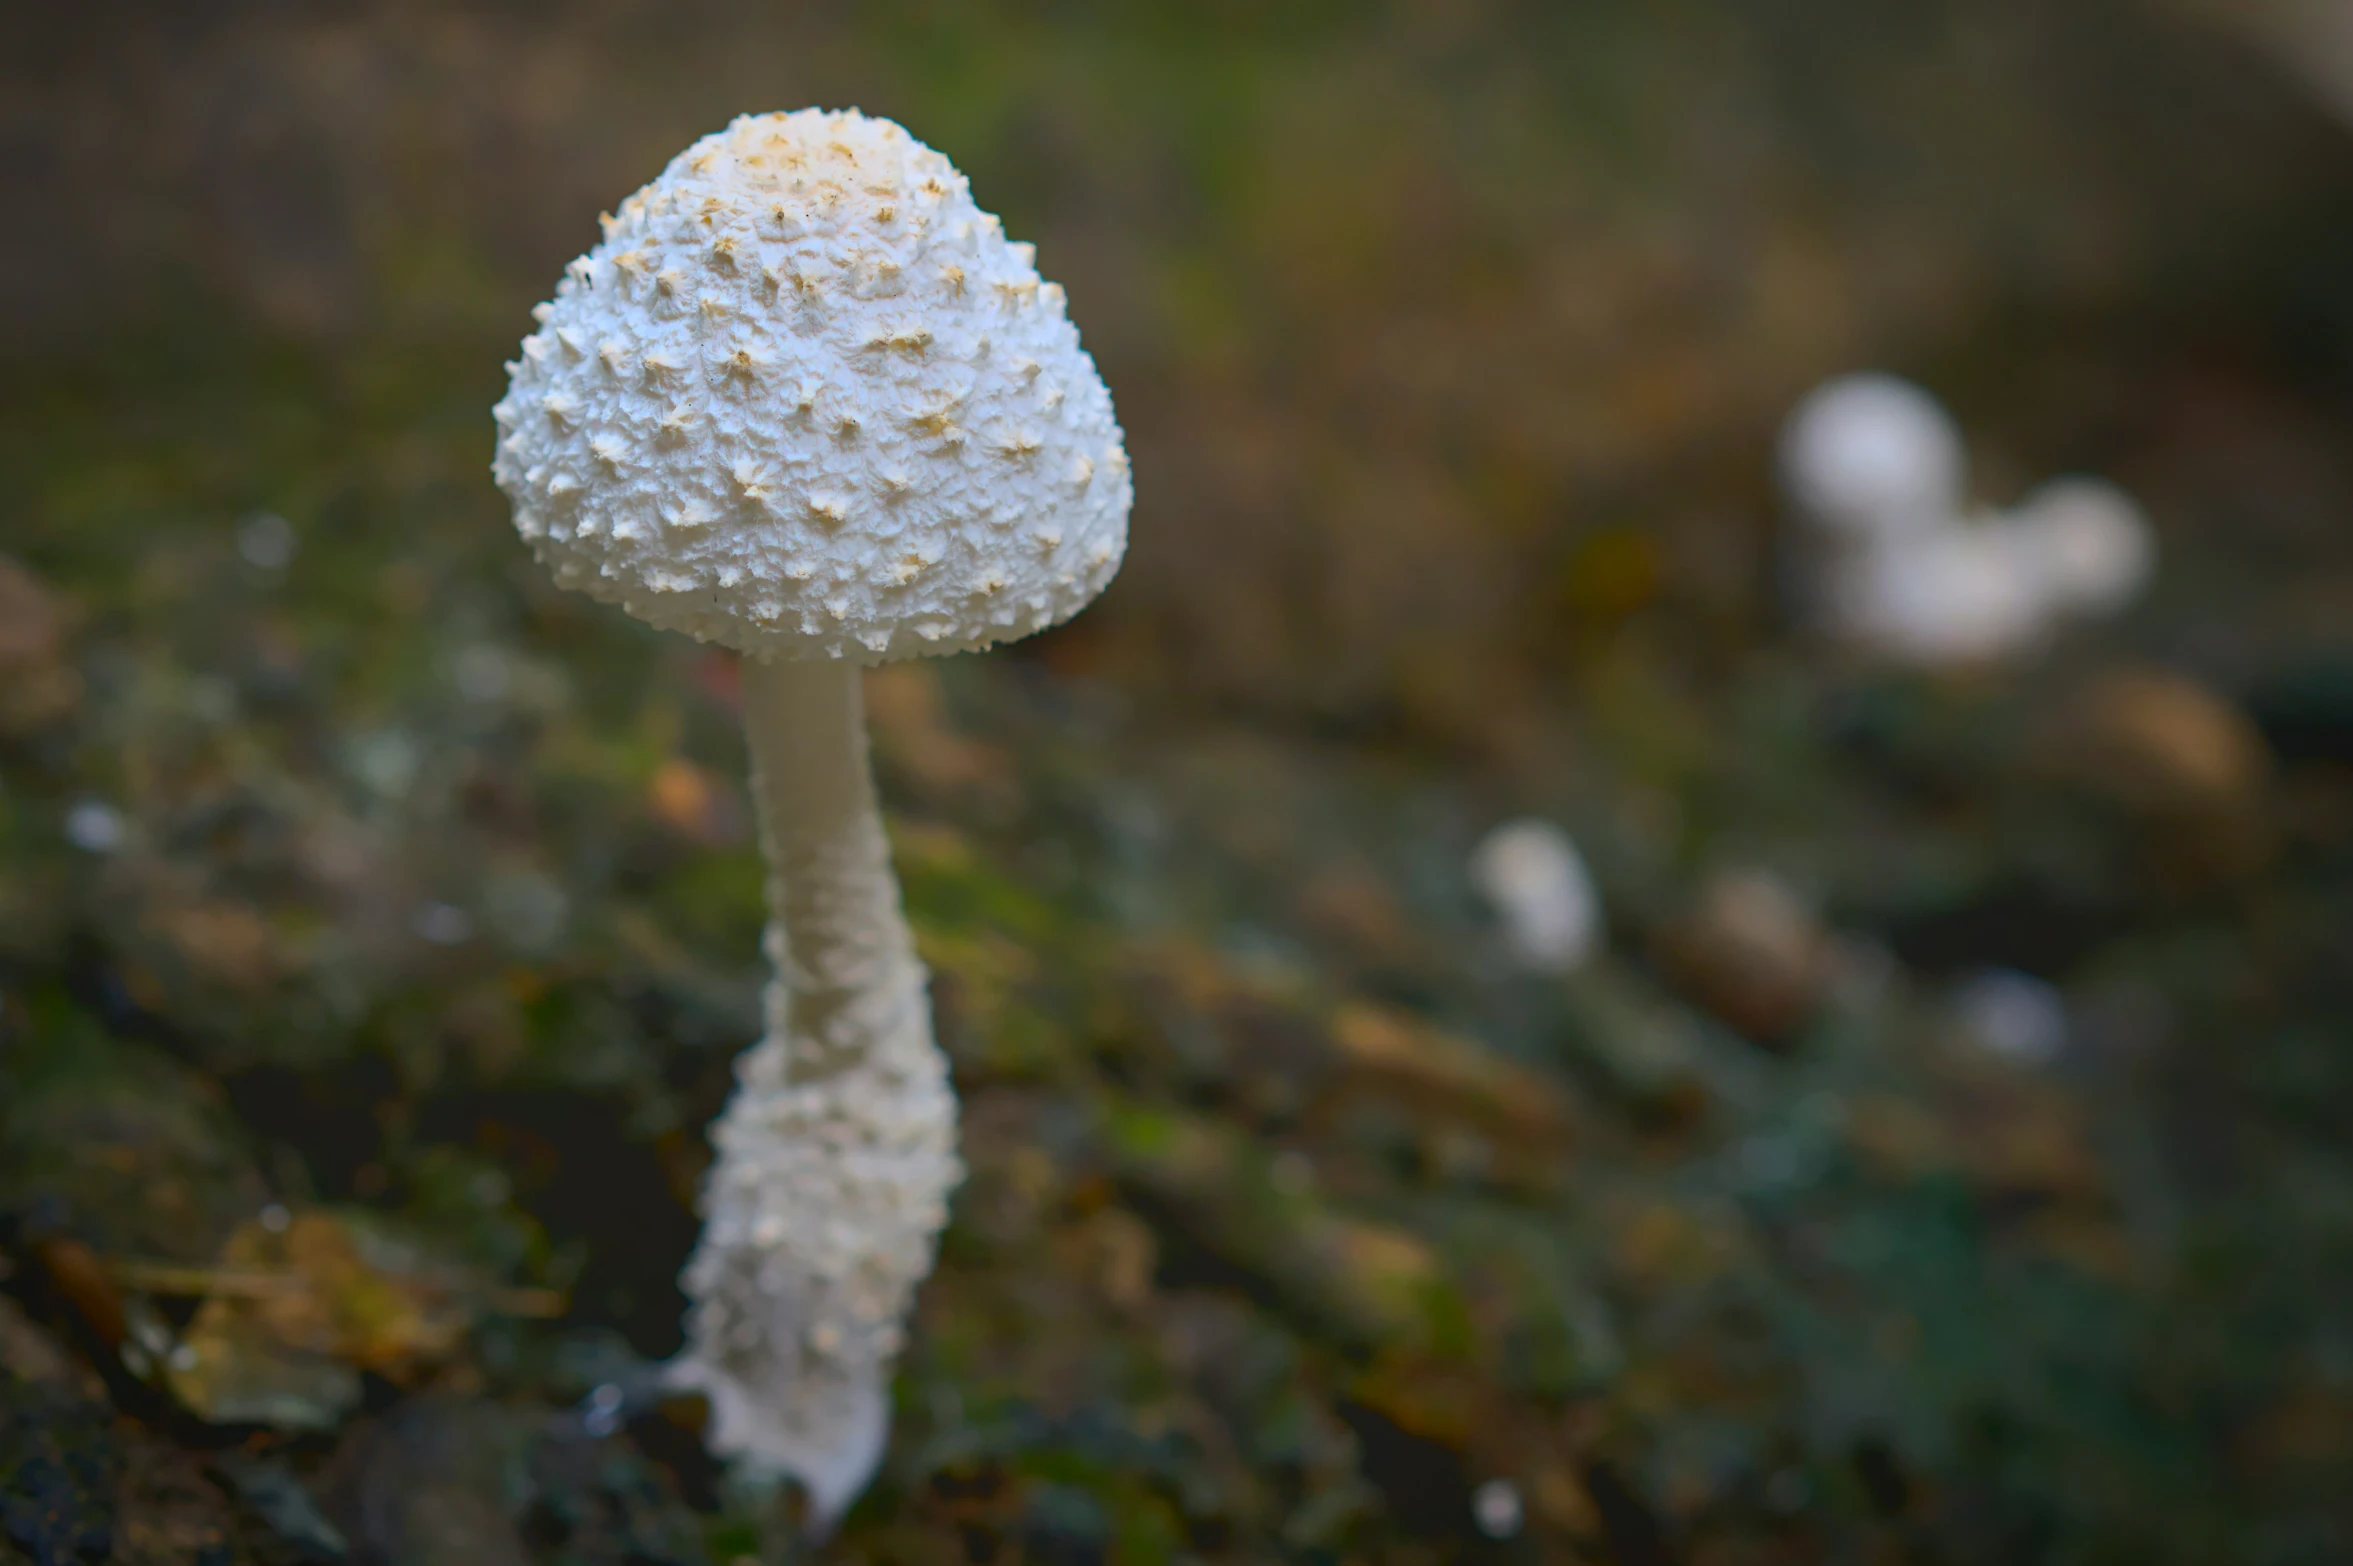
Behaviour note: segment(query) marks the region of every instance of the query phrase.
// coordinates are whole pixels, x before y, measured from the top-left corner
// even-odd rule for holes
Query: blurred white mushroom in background
[[[2036,586],[2033,559],[2009,529],[1954,520],[1901,544],[1878,547],[1856,558],[1829,565],[1817,599],[1823,629],[1843,643],[1895,662],[1942,666],[1995,662],[2038,647],[2049,629],[2045,596]]]
[[[2058,1058],[2066,1046],[2070,1028],[2064,1001],[2052,984],[2013,969],[1992,969],[1973,975],[1957,985],[1948,998],[1953,1017],[1966,1037],[1988,1052],[2022,1064],[2044,1065]]]
[[[122,846],[127,836],[125,818],[112,806],[97,799],[84,799],[74,804],[65,819],[65,835],[74,846],[92,854],[110,854]]]
[[[2053,613],[2103,615],[2121,611],[2146,587],[2155,567],[2155,540],[2145,515],[2130,495],[2107,481],[2084,476],[2055,480],[2032,492],[2004,522],[2048,595]]]
[[[1542,973],[1566,973],[1583,965],[1592,954],[1602,929],[1599,897],[1583,859],[1567,832],[1549,821],[1523,817],[1498,825],[1483,838],[1471,855],[1470,872],[1474,884],[1499,915],[1506,949],[1518,965]]]
[[[237,529],[237,548],[242,558],[257,570],[267,572],[281,571],[289,565],[295,555],[298,541],[292,526],[285,518],[274,513],[255,513],[243,521]]]
[[[1883,374],[1858,374],[1833,380],[1803,398],[1784,426],[1779,451],[1782,483],[1797,524],[1793,587],[1809,620],[1832,640],[1890,662],[1943,666],[2013,661],[2038,651],[2066,619],[2117,613],[2145,587],[2154,567],[2154,538],[2142,511],[2125,492],[2099,479],[2069,478],[2047,484],[2007,515],[1971,516],[1966,503],[1966,459],[1958,430],[1944,410],[1925,390]]]
[[[1965,452],[1960,432],[1942,405],[1921,388],[1893,376],[1863,372],[1829,381],[1803,398],[1785,424],[1780,443],[1780,471],[1792,505],[1814,530],[1859,541],[1944,527],[1962,508],[1965,483]]]
[[[1509,1480],[1498,1478],[1489,1480],[1479,1486],[1473,1496],[1474,1519],[1480,1532],[1489,1539],[1498,1541],[1511,1539],[1519,1533],[1523,1524],[1524,1508],[1519,1491]]]

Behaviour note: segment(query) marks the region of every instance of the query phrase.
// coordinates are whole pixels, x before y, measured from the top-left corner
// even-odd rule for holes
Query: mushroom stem
[[[764,944],[776,970],[766,995],[767,1037],[787,1041],[788,1077],[796,1082],[816,1080],[890,1056],[933,1053],[923,968],[912,947],[872,781],[859,667],[844,660],[744,660],[743,707],[770,916]]]
[[[845,661],[744,662],[744,707],[771,916],[765,943],[777,970],[766,995],[766,1037],[737,1063],[738,1088],[712,1130],[716,1156],[704,1190],[705,1229],[681,1282],[691,1301],[687,1346],[672,1375],[711,1400],[711,1448],[758,1471],[795,1475],[809,1488],[812,1525],[822,1533],[865,1484],[886,1442],[888,1378],[915,1290],[930,1270],[949,1195],[962,1173],[955,1151],[955,1100],[931,1029],[923,970],[905,922],[870,774],[858,667]]]

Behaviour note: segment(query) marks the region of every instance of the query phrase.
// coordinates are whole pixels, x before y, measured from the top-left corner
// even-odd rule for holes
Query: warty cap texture
[[[746,116],[696,143],[607,220],[604,242],[573,262],[511,369],[493,468],[523,536],[560,581],[657,625],[768,657],[842,657],[865,663],[981,647],[1042,629],[1076,613],[1106,585],[1123,556],[1133,484],[1108,391],[1066,314],[1062,289],[1039,278],[1030,246],[1009,242],[950,163],[892,122],[846,110]]]

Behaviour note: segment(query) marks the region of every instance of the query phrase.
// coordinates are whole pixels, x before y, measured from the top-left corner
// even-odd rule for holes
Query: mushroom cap
[[[1835,534],[1870,536],[1922,531],[1941,525],[1962,514],[1966,463],[1962,440],[1950,416],[1928,392],[1904,380],[1881,374],[1855,374],[1830,381],[1803,398],[1784,425],[1779,452],[1783,481],[1793,505],[1813,524]]]
[[[948,160],[885,118],[817,110],[743,117],[692,146],[606,220],[604,241],[571,264],[510,371],[493,469],[522,535],[558,580],[654,624],[770,658],[844,658],[866,663],[985,647],[1068,619],[1102,590],[1122,560],[1133,487],[1109,392],[1066,314],[1062,289],[1039,278],[1030,246],[1009,242]]]
[[[2148,519],[2132,496],[2111,482],[2086,476],[2052,480],[2025,498],[2011,521],[2041,573],[2056,607],[2064,613],[2103,614],[2118,612],[2141,593],[2155,570],[2155,540]]]

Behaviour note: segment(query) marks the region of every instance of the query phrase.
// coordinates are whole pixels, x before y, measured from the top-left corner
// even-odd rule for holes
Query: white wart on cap
[[[573,263],[511,370],[493,473],[513,503],[518,529],[558,580],[655,624],[762,656],[876,661],[986,647],[1074,615],[1106,585],[1123,557],[1133,485],[1108,391],[1066,314],[1062,289],[1039,278],[1031,246],[1010,242],[948,161],[892,123],[856,111],[747,116],[695,144],[606,221],[605,241]]]

